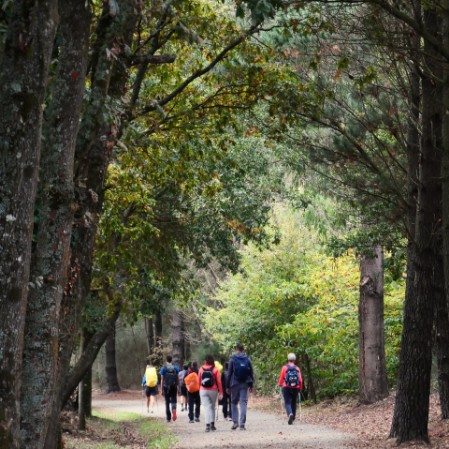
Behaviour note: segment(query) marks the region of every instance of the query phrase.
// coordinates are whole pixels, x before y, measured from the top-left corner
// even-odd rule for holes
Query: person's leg
[[[239,385],[234,385],[236,386],[231,387],[231,410],[233,422],[233,424],[232,428],[235,429],[238,427],[239,417],[238,403],[239,401]]]
[[[209,391],[209,393],[211,400],[211,426],[211,430],[216,430],[215,424],[216,416],[216,411],[218,396],[218,391],[216,390],[211,390],[213,391]]]
[[[296,417],[297,403],[298,398],[298,394],[299,390],[295,388],[292,388],[291,391],[291,397],[292,395],[291,402],[291,406],[293,417],[293,421]]]
[[[146,402],[147,408],[147,412],[149,412],[150,399],[150,395],[149,388],[147,387],[145,387]]]
[[[195,421],[198,422],[199,422],[200,418],[200,412],[201,404],[200,395],[199,391],[195,393],[194,392],[195,410]]]
[[[194,418],[194,398],[192,393],[188,393],[188,411],[189,421],[192,422],[193,422]]]
[[[224,392],[223,391],[222,406],[222,410],[224,419],[226,420],[228,416],[228,408],[227,404],[228,400],[227,394]]]
[[[292,412],[291,401],[290,388],[284,387],[282,388],[282,392],[284,400],[285,408],[287,416],[289,417]]]
[[[173,417],[173,421],[176,421],[177,417],[176,408],[177,410],[177,387],[175,386],[171,387],[170,388],[170,400],[172,413]]]
[[[170,399],[169,388],[167,387],[163,387],[164,389],[164,394],[166,409],[166,415],[167,421],[171,421]]]
[[[246,418],[248,399],[248,386],[246,383],[242,384],[241,384],[239,392],[240,412],[240,417],[239,424],[241,429],[245,427],[246,422]]]
[[[156,394],[154,393],[152,393],[149,398],[150,402],[149,401],[149,405],[151,409],[151,413],[154,413],[154,407],[156,398]]]
[[[212,401],[208,390],[200,390],[200,393],[201,403],[203,407],[205,419],[206,427],[206,431],[209,431],[211,423],[213,420],[212,411],[211,413],[212,405]]]

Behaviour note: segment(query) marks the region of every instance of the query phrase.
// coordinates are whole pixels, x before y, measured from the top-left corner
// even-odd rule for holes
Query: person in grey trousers
[[[238,428],[241,430],[246,430],[246,418],[248,398],[248,394],[252,392],[254,380],[253,368],[251,361],[244,351],[244,346],[238,343],[235,348],[236,352],[229,360],[229,368],[228,383],[226,386],[228,394],[231,396],[231,407],[233,424],[231,428],[233,430]]]

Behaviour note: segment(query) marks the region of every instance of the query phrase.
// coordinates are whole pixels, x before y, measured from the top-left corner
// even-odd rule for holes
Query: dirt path
[[[178,440],[175,449],[194,447],[198,449],[216,449],[221,448],[244,449],[350,449],[356,441],[356,437],[322,426],[296,422],[292,425],[288,425],[286,418],[250,409],[247,414],[247,431],[231,430],[231,422],[225,420],[220,412],[216,426],[218,431],[206,433],[202,415],[200,423],[189,424],[187,412],[178,411],[178,421],[168,424]],[[105,408],[141,414],[165,420],[164,405],[160,397],[158,407],[154,414],[147,414],[144,402],[140,399],[104,399],[98,398],[93,400],[93,407],[97,409]]]

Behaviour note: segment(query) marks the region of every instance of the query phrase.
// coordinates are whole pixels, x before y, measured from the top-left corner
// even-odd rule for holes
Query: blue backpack
[[[297,369],[296,365],[290,366],[292,365],[287,365],[287,369],[285,375],[285,382],[287,387],[298,387],[300,384],[299,373]]]
[[[245,356],[246,357],[233,357],[234,365],[234,374],[237,381],[242,382],[246,382],[250,376],[251,374],[251,368],[249,358]]]

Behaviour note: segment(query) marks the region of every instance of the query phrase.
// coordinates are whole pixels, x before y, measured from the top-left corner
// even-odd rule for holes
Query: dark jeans
[[[223,406],[223,415],[225,419],[229,417],[230,418],[232,418],[231,401],[231,397],[225,392],[225,388],[223,391],[222,408]]]
[[[163,389],[165,398],[166,408],[166,417],[168,421],[170,421],[172,416],[171,414],[171,410],[176,410],[177,400],[177,386],[164,386]],[[171,408],[170,410],[170,406],[171,404]]]
[[[282,392],[284,399],[287,416],[290,416],[291,413],[295,419],[296,415],[296,409],[299,391],[299,389],[297,388],[283,387]]]
[[[199,391],[192,393],[188,392],[188,400],[189,410],[188,414],[189,416],[189,420],[193,420],[195,416],[195,418],[199,418],[200,416],[200,407],[201,403],[200,399],[200,395]],[[194,411],[194,406],[195,408],[195,414]]]

